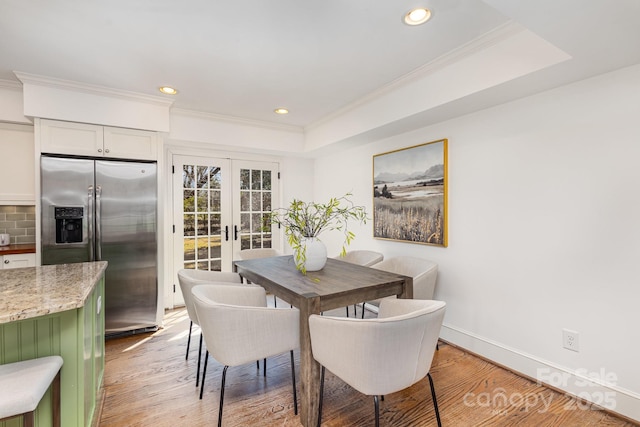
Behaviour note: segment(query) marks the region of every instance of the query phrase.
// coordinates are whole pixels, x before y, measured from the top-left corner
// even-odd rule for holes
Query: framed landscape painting
[[[373,156],[373,220],[374,238],[387,239],[447,247],[447,139],[435,141]]]

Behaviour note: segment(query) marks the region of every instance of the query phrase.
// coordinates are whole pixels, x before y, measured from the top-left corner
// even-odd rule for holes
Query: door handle
[[[88,186],[87,200],[87,204],[88,208],[87,217],[88,239],[89,261],[95,261],[95,255],[94,232],[94,189],[93,185]]]
[[[234,240],[237,240],[238,238],[238,229],[237,225],[234,225]]]
[[[228,241],[229,239],[229,227],[227,226],[225,226],[225,241]]]
[[[96,261],[102,261],[101,248],[101,190],[102,190],[100,185],[96,185],[96,234],[95,232],[96,238]]]

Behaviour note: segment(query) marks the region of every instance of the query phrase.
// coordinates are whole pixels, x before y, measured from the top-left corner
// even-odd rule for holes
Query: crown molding
[[[190,117],[212,121],[215,121],[246,126],[259,127],[268,129],[298,133],[303,133],[305,128],[298,126],[272,123],[258,120],[248,119],[232,116],[218,114],[185,109],[177,108],[171,108],[171,115],[178,115],[186,117]]]
[[[511,20],[501,25],[465,44],[415,69],[357,100],[306,126],[305,131],[311,130],[347,113],[348,112],[377,99],[401,87],[421,79],[438,71],[442,70],[466,57],[472,56],[513,36],[527,30],[523,26]]]
[[[121,99],[130,100],[163,106],[171,106],[174,101],[157,96],[148,95],[100,86],[87,84],[66,80],[26,73],[22,72],[14,71],[14,73],[23,84],[30,84],[55,88],[75,92]]]
[[[22,91],[22,84],[18,81],[0,79],[0,88],[7,89],[18,90]]]

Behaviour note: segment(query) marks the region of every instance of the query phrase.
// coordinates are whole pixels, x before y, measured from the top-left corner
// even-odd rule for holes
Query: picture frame
[[[448,139],[441,139],[435,141],[374,155],[373,160],[373,238],[447,247],[448,243],[447,170]]]

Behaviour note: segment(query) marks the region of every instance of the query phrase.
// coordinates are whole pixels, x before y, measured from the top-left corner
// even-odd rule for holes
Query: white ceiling
[[[395,0],[254,0],[232,1],[206,0],[0,0],[0,79],[18,81],[13,71],[161,97],[157,89],[160,85],[172,85],[180,91],[173,99],[175,108],[307,128],[323,122],[337,111],[343,112],[423,69],[506,27],[518,27],[542,39],[571,58],[494,81],[491,86],[432,109],[425,107],[421,114],[396,121],[396,126],[410,126],[418,117],[423,124],[428,115],[439,118],[471,111],[541,90],[640,62],[640,0]],[[424,26],[410,27],[402,23],[402,16],[414,6],[428,6],[434,14]],[[292,112],[285,117],[273,114],[275,107],[286,107]],[[496,71],[504,66],[496,62]]]

